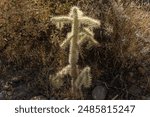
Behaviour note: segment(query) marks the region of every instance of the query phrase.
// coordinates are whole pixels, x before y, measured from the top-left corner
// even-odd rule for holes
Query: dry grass
[[[59,0],[23,0],[25,1],[17,0],[16,1],[10,0],[4,0],[0,2],[0,72],[0,76],[7,81],[10,77],[10,79],[18,74],[25,77],[29,88],[34,90],[38,89],[39,93],[48,97],[55,96],[58,98],[66,98],[69,93],[65,95],[62,90],[62,94],[60,95],[60,91],[53,90],[48,81],[49,75],[55,73],[67,64],[67,52],[60,49],[59,45],[65,38],[68,31],[70,31],[70,26],[65,25],[62,31],[58,30],[55,26],[51,24],[50,19],[52,16],[69,14],[68,13],[71,7],[76,5],[80,7],[86,15],[90,16],[97,19],[97,18],[101,20],[102,24],[98,29],[94,30],[96,40],[101,43],[101,47],[93,47],[89,49],[85,46],[86,49],[82,49],[83,56],[80,56],[79,65],[81,66],[90,65],[92,69],[92,73],[95,77],[93,81],[93,86],[91,89],[96,85],[99,80],[103,81],[109,88],[108,96],[107,99],[111,99],[115,94],[119,95],[118,99],[130,99],[131,94],[127,96],[128,90],[132,84],[138,85],[140,88],[142,84],[147,84],[147,80],[150,75],[150,53],[149,55],[150,47],[149,48],[150,40],[150,13],[148,5],[139,6],[139,4],[131,3],[126,0],[122,6],[114,2],[110,2],[106,0],[99,1],[75,0],[68,1],[66,0],[61,1]],[[147,95],[148,89],[144,87],[145,91],[143,95]],[[67,92],[67,87],[64,87],[64,92]],[[90,94],[90,90],[86,92]],[[138,99],[140,97],[134,97]]]

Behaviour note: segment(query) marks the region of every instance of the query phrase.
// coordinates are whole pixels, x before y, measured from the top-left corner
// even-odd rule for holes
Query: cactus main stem
[[[72,87],[72,92],[74,98],[76,94],[76,90],[75,90],[76,88],[74,82],[76,80],[77,76],[77,68],[78,54],[78,47],[77,43],[78,39],[79,28],[79,24],[77,11],[78,10],[74,9],[73,14],[73,22],[72,26],[73,38],[70,43],[71,43],[70,47],[69,62],[70,66],[71,64],[71,75],[72,79],[71,83]]]

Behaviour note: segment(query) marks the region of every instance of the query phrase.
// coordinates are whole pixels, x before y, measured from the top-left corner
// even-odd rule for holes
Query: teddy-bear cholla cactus
[[[69,16],[65,16],[53,17],[51,20],[59,26],[60,29],[64,23],[71,23],[72,25],[72,31],[67,35],[67,39],[63,41],[64,42],[60,45],[62,48],[66,48],[69,44],[70,45],[69,56],[69,62],[68,60],[70,67],[70,74],[72,78],[72,92],[74,92],[75,84],[75,80],[77,85],[77,83],[76,79],[78,78],[77,68],[77,65],[79,53],[79,46],[86,41],[90,41],[95,44],[99,44],[98,43],[97,41],[93,39],[93,34],[94,33],[89,30],[95,28],[93,27],[98,27],[100,24],[100,22],[94,19],[84,16],[82,11],[77,7],[72,7],[71,12],[70,10]],[[79,77],[80,76],[79,78],[82,78],[82,76],[80,73]],[[82,75],[83,73],[81,71]],[[83,24],[84,26],[82,26]],[[85,26],[85,28],[83,27]],[[89,71],[90,73],[90,70]]]

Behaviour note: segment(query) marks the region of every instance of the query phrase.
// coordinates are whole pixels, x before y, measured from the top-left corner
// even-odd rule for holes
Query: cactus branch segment
[[[81,72],[77,78],[75,82],[75,86],[79,88],[80,90],[82,85],[83,86],[87,88],[91,86],[92,77],[91,76],[91,71],[90,66],[89,68],[88,66],[84,68]]]
[[[100,26],[100,21],[93,19],[89,17],[82,17],[79,19],[81,23],[92,27],[96,27]]]
[[[68,32],[67,39],[63,41],[63,43],[59,46],[63,49],[64,49],[69,45],[70,41],[73,37],[72,32],[71,34],[69,33]]]
[[[58,16],[60,17],[55,17],[51,18],[51,21],[54,23],[62,22],[65,23],[72,23],[72,21],[73,19],[69,17],[65,16]]]
[[[78,41],[78,45],[81,45],[87,41],[89,41],[96,45],[99,44],[93,37],[94,37],[93,31],[92,33],[88,28],[84,28],[83,27],[82,32],[80,35],[80,40]]]

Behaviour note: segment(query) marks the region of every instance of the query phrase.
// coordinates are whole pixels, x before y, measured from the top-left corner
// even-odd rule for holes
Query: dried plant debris
[[[106,97],[107,91],[105,87],[103,86],[96,86],[92,92],[93,99],[98,100],[104,100]]]

